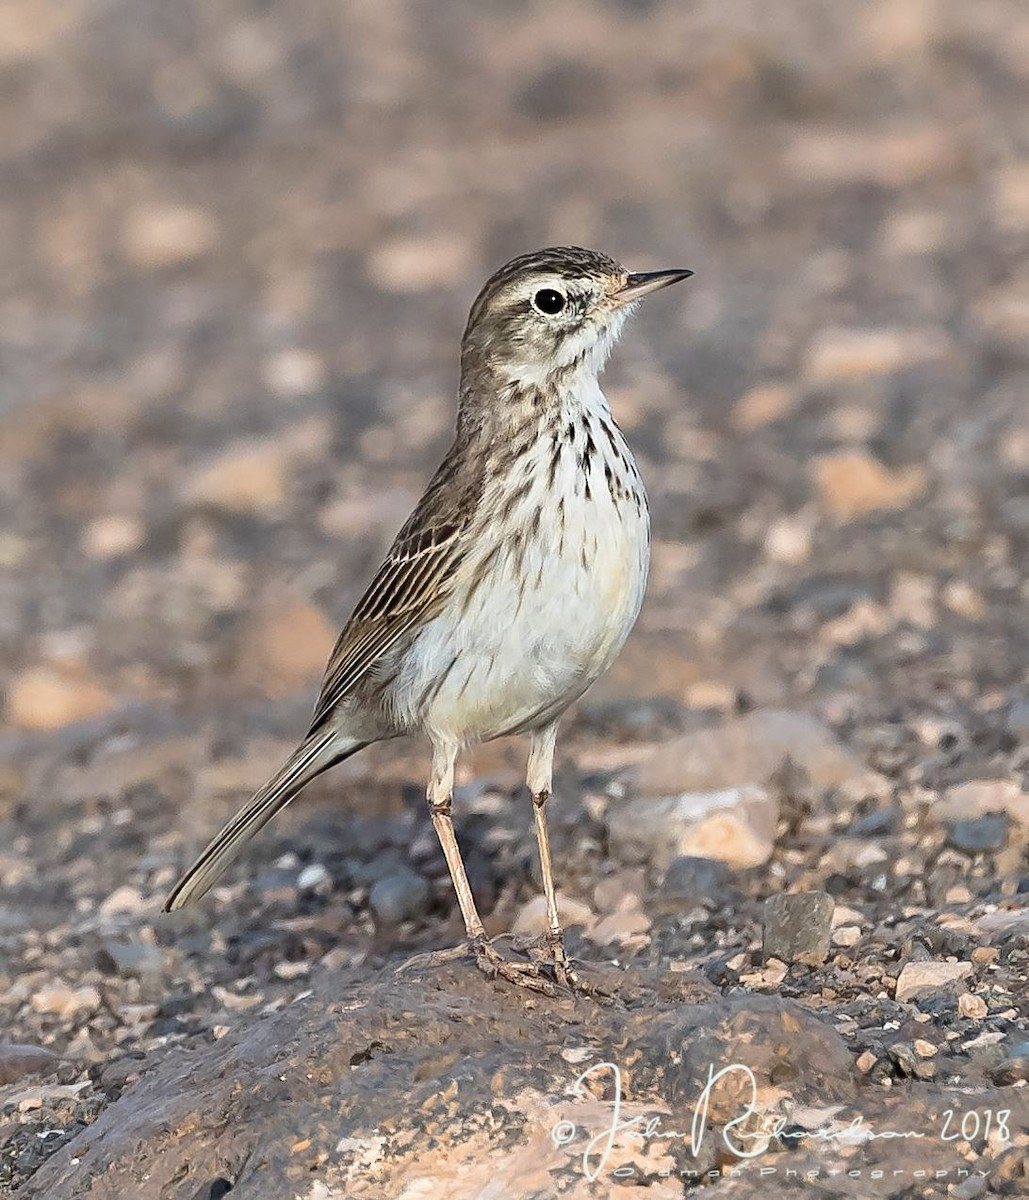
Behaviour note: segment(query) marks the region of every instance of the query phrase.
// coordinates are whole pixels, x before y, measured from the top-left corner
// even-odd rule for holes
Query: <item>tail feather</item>
[[[326,769],[362,748],[365,743],[344,741],[336,732],[323,729],[307,738],[296,750],[281,769],[218,833],[175,886],[165,902],[164,911],[172,911],[194,902],[206,894],[246,843],[254,836],[313,779]]]

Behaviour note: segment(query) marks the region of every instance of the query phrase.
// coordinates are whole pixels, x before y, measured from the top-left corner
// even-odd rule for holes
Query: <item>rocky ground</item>
[[[0,256],[3,721],[0,778],[0,1194],[52,1198],[608,1196],[617,1185],[675,1198],[699,1185],[727,1195],[1016,1196],[1029,1187],[1029,864],[1029,275],[1029,20],[1021,0],[939,0],[464,4],[115,0],[8,0],[0,17]],[[199,910],[162,917],[162,896],[194,852],[288,751],[304,722],[330,642],[449,438],[460,323],[482,277],[513,253],[558,240],[595,244],[638,266],[692,266],[695,280],[650,302],[613,357],[607,390],[650,484],[656,542],[648,603],[620,662],[566,722],[551,822],[571,948],[615,1005],[513,994],[480,977],[468,961],[425,959],[460,940],[454,900],[421,800],[427,761],[421,746],[373,748],[310,787]],[[458,827],[479,903],[513,955],[540,926],[539,891],[519,743],[484,746],[461,765]]]

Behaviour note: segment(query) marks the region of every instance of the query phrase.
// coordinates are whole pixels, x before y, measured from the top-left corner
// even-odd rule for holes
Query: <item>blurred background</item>
[[[570,779],[628,761],[631,747],[743,709],[777,704],[817,714],[898,785],[934,789],[972,774],[1025,773],[1029,732],[1029,103],[1029,9],[1023,0],[479,0],[376,0],[6,0],[0,11],[0,637],[4,690],[0,738],[0,928],[13,929],[7,983],[49,948],[67,978],[93,967],[75,952],[74,922],[96,912],[155,914],[163,891],[189,856],[278,761],[302,728],[332,640],[452,436],[458,343],[468,307],[484,278],[512,255],[555,242],[596,246],[636,269],[690,266],[694,280],[647,303],[613,355],[605,386],[651,489],[655,539],[652,583],[639,625],[616,669],[581,703],[560,753]],[[346,811],[412,812],[425,777],[421,747],[367,753],[324,784],[323,837],[347,838]],[[517,788],[522,746],[486,746],[464,766],[463,784],[489,776]],[[320,808],[293,809],[253,854],[268,863]],[[26,1014],[26,992],[9,996],[11,1013]]]
[[[403,3],[7,0],[1,18],[0,310],[5,584],[0,615],[8,728],[28,734],[104,718],[137,730],[169,708],[205,723],[268,699],[307,701],[333,637],[452,435],[458,342],[469,303],[486,275],[513,254],[554,242],[598,246],[636,268],[689,265],[697,278],[645,308],[612,361],[607,386],[617,414],[642,458],[655,506],[655,574],[637,639],[599,697],[625,692],[728,703],[739,688],[761,703],[827,686],[848,708],[881,692],[902,638],[919,671],[984,675],[976,687],[1024,684],[1026,661],[1012,656],[1004,614],[1025,626],[1020,558],[1029,536],[1029,289],[1029,14],[1019,0],[714,2]],[[972,642],[926,656],[938,611]],[[849,650],[866,639],[889,641],[883,662]],[[816,629],[847,612],[854,619],[825,643]]]

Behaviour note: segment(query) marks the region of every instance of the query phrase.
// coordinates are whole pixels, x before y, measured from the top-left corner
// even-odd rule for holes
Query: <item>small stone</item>
[[[80,541],[80,548],[87,557],[99,561],[107,561],[128,555],[139,549],[145,534],[145,527],[140,519],[134,516],[113,514],[94,519],[84,528]]]
[[[112,939],[105,942],[97,954],[96,959],[98,968],[108,975],[118,975],[124,977],[141,977],[147,975],[156,975],[161,970],[162,960],[160,949],[156,946],[141,942],[123,942]]]
[[[858,1057],[855,1064],[858,1071],[862,1074],[868,1074],[878,1061],[877,1057],[870,1050],[865,1050]]]
[[[797,393],[781,385],[764,385],[753,388],[740,397],[733,409],[732,420],[735,427],[741,431],[748,432],[764,427],[788,415],[796,406],[798,399]]]
[[[822,507],[838,521],[848,521],[875,511],[903,508],[923,492],[927,482],[924,469],[917,465],[891,469],[861,451],[854,450],[815,458],[813,466],[818,495]]]
[[[854,946],[861,940],[862,933],[860,927],[853,925],[848,926],[841,926],[835,929],[832,935],[832,943],[836,946],[847,948]]]
[[[995,1065],[989,1073],[990,1081],[999,1087],[1012,1087],[1020,1083],[1029,1082],[1029,1044],[1022,1044],[1021,1053],[1016,1053],[1004,1059]]]
[[[372,886],[369,893],[369,905],[378,920],[385,925],[392,925],[424,915],[431,895],[430,885],[425,878],[406,867],[400,866],[389,874],[377,880]]]
[[[138,889],[126,884],[117,888],[102,901],[98,907],[98,914],[105,917],[121,914],[136,914],[146,910],[150,906]]]
[[[944,587],[941,596],[944,604],[949,610],[970,621],[982,620],[986,612],[986,603],[982,595],[963,580],[951,580]]]
[[[797,565],[807,561],[811,553],[813,534],[813,521],[805,515],[797,517],[783,517],[771,524],[766,533],[764,543],[764,552],[771,561],[787,565]]]
[[[0,1086],[11,1084],[28,1075],[47,1074],[54,1070],[61,1060],[59,1056],[52,1051],[41,1046],[16,1043],[0,1040]]]
[[[440,235],[434,238],[398,238],[385,242],[372,251],[367,260],[367,273],[372,282],[385,291],[408,294],[421,292],[454,285],[461,281],[469,265],[470,243],[465,237]]]
[[[944,821],[972,820],[988,814],[1005,812],[1018,823],[1029,825],[1029,792],[1024,792],[1018,784],[1012,781],[997,779],[969,780],[948,789],[943,799],[934,806],[934,815]]]
[[[663,912],[689,911],[701,904],[721,908],[730,882],[730,874],[725,864],[715,859],[689,855],[681,855],[672,860],[666,872],[655,900]]]
[[[317,888],[331,882],[331,875],[323,863],[311,863],[298,874],[296,883],[299,890],[307,890]]]
[[[1014,702],[1008,712],[1005,724],[1009,733],[1020,739],[1029,739],[1029,700],[1022,700]]]
[[[123,236],[123,246],[126,256],[140,267],[159,268],[177,265],[197,259],[212,249],[218,238],[218,226],[212,215],[204,210],[186,206],[156,205],[142,205],[131,213]]]
[[[918,364],[942,359],[949,351],[949,341],[941,330],[871,329],[826,328],[817,333],[808,349],[804,365],[805,378],[810,385],[817,387],[831,386],[851,380],[892,373]]]
[[[532,936],[544,934],[547,930],[547,909],[545,896],[536,895],[522,905],[511,926],[511,933],[520,936]],[[597,919],[593,912],[587,904],[558,892],[556,897],[559,917],[563,928],[574,926],[582,926],[588,933],[595,926]]]
[[[759,709],[677,737],[653,749],[641,762],[634,777],[638,794],[664,796],[685,792],[709,792],[751,784],[765,786],[788,758],[808,775],[816,788],[868,786],[874,790],[875,778],[823,723],[806,713],[781,709]]]
[[[822,892],[805,892],[801,893],[782,893],[766,900],[764,906],[763,956],[766,962],[773,957],[787,963],[800,962],[810,965],[820,965],[828,957],[831,925],[834,902],[830,896]]]
[[[185,502],[194,505],[207,505],[233,512],[266,515],[278,512],[286,497],[287,463],[288,448],[280,438],[275,440],[240,442],[196,467],[184,484],[182,495]]]
[[[94,1012],[100,1007],[101,998],[96,988],[88,985],[74,990],[60,982],[42,988],[31,997],[31,1005],[34,1011],[40,1013],[69,1016],[82,1012]]]
[[[590,940],[599,945],[614,945],[623,946],[644,944],[646,940],[644,936],[649,932],[652,924],[650,917],[643,911],[639,896],[630,894],[625,897],[625,902],[614,912],[602,918],[586,933]]]
[[[7,692],[7,714],[11,724],[24,729],[53,730],[100,716],[110,711],[114,704],[113,699],[104,687],[81,670],[65,669],[49,665],[40,665],[23,670],[10,681]]]
[[[913,1042],[913,1048],[918,1055],[923,1058],[932,1058],[938,1053],[938,1047],[933,1044],[923,1039],[915,1039]]]
[[[1005,814],[989,814],[972,820],[961,820],[952,824],[948,831],[947,841],[953,847],[966,853],[978,853],[996,851],[1006,845],[1008,829],[1008,820]]]
[[[324,388],[327,378],[327,370],[323,359],[313,352],[295,348],[281,351],[267,359],[263,365],[263,378],[269,389],[278,395],[290,398],[314,394]]]
[[[338,634],[320,609],[312,603],[301,598],[286,597],[262,607],[246,624],[240,635],[239,651],[241,677],[256,691],[268,697],[289,696],[320,678]]]
[[[738,867],[756,866],[767,862],[773,850],[779,809],[777,800],[762,788],[751,786],[704,793],[687,793],[677,796],[636,800],[610,806],[606,815],[613,846],[629,862],[646,862],[660,869],[667,868],[676,857],[684,854],[716,859]]]
[[[965,992],[958,997],[958,1010],[960,1016],[969,1019],[980,1020],[986,1017],[988,1013],[988,1007],[985,1001],[979,996],[969,992]]]
[[[967,990],[963,981],[974,971],[971,962],[930,961],[910,962],[904,965],[897,979],[895,999],[899,1002],[909,1002],[935,994],[953,995]]]

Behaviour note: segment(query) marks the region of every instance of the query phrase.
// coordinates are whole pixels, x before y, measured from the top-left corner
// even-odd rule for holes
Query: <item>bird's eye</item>
[[[544,288],[538,291],[533,298],[533,305],[541,312],[548,315],[554,315],[558,313],[564,308],[566,301],[564,295],[558,291]]]

